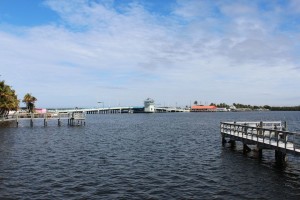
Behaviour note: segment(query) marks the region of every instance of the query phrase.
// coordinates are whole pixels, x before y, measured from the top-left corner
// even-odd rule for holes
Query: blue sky
[[[202,103],[239,103],[257,105],[299,105],[300,65],[300,1],[294,0],[254,0],[250,1],[246,0],[163,0],[65,0],[0,0],[0,78],[4,80],[16,90],[20,99],[28,92],[38,98],[37,107],[95,107],[99,101],[104,102],[105,106],[128,105],[141,106],[145,98],[152,97],[157,104],[172,106],[178,105],[185,106],[196,100]]]

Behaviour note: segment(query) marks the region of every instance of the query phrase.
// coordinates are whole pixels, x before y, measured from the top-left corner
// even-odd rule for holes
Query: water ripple
[[[299,159],[292,157],[285,168],[279,168],[274,165],[274,156],[272,152],[266,151],[262,160],[256,159],[255,155],[243,156],[240,146],[235,150],[221,146],[219,127],[220,121],[241,120],[281,120],[282,113],[263,113],[174,113],[147,115],[89,115],[86,127],[58,127],[54,124],[47,127],[37,126],[31,128],[22,123],[20,128],[1,128],[0,137],[0,199],[284,199],[298,199],[300,194],[299,175],[300,177]],[[292,122],[290,128],[300,129],[299,124],[293,122],[298,120],[299,112],[288,112],[284,115]]]

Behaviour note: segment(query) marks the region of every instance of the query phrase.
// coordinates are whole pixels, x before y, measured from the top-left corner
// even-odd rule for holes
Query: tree
[[[194,101],[194,105],[197,105],[199,103],[196,101]]]
[[[0,116],[2,116],[6,117],[9,113],[9,111],[14,110],[18,110],[19,106],[19,101],[15,92],[11,87],[5,84],[5,81],[1,81],[0,84]]]
[[[35,102],[37,101],[36,97],[32,96],[32,95],[28,93],[26,94],[25,95],[22,101],[23,102],[25,103],[27,108],[30,113],[32,113],[34,110],[35,106]]]
[[[267,105],[264,105],[263,108],[266,109],[271,109],[271,106]]]

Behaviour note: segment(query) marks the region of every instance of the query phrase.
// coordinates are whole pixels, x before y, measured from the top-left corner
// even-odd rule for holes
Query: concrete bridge
[[[49,112],[53,112],[66,113],[80,111],[84,112],[87,114],[111,114],[134,113],[145,113],[144,108],[145,107],[131,106],[125,106],[123,107],[118,107],[98,108],[90,108],[70,109],[63,109],[49,110]],[[172,107],[158,107],[156,108],[155,109],[155,113],[178,112],[189,112],[189,110],[180,108]]]

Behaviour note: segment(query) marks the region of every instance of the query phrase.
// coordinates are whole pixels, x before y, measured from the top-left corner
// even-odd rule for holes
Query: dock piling
[[[243,153],[246,154],[251,151],[251,148],[248,147],[247,144],[244,143],[243,146]]]
[[[278,150],[275,150],[275,160],[277,164],[282,164],[286,162],[287,158],[286,159],[286,154]]]

